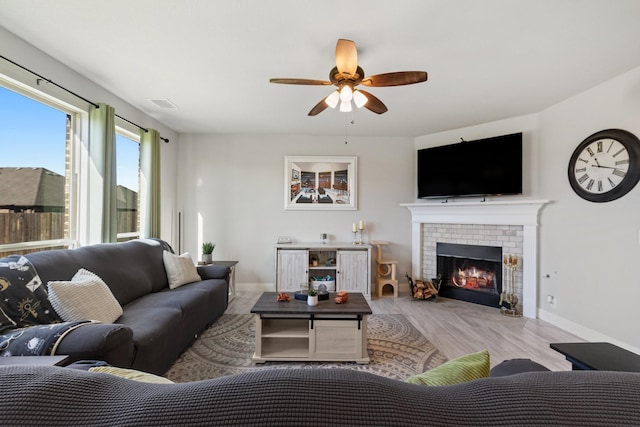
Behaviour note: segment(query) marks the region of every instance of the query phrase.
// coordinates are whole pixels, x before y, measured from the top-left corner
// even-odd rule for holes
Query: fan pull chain
[[[348,144],[347,134],[348,136],[347,120],[345,116],[344,130],[345,136],[345,142],[344,140],[345,145]]]
[[[353,125],[355,124],[354,113],[352,109],[351,114],[351,120],[349,121],[348,122],[346,118],[345,121],[345,145],[348,144],[348,137],[347,139],[348,133],[348,124],[349,122],[352,126]]]

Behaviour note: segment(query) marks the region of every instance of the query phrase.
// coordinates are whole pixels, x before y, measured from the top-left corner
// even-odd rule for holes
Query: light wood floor
[[[549,344],[553,342],[579,342],[583,340],[548,323],[538,319],[516,318],[503,316],[498,309],[440,297],[436,300],[420,301],[402,295],[398,298],[389,297],[372,298],[370,305],[374,314],[404,314],[413,325],[449,359],[485,349],[489,350],[492,367],[506,359],[519,358],[529,358],[555,371],[571,370],[571,366],[564,357],[550,348]],[[239,314],[248,313],[261,292],[238,292],[237,296],[230,304],[226,312]]]

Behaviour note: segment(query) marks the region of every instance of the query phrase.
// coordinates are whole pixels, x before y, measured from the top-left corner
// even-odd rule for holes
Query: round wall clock
[[[578,145],[570,159],[568,170],[568,176],[571,187],[583,199],[594,202],[606,202],[618,199],[628,193],[640,181],[640,140],[630,132],[618,129],[611,129],[598,132],[590,136]]]

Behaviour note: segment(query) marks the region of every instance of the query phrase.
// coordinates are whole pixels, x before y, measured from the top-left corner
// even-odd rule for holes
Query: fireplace
[[[500,199],[502,200],[476,202],[458,201],[449,203],[437,202],[425,202],[401,204],[410,210],[412,229],[412,277],[427,280],[435,277],[437,268],[436,242],[445,242],[475,245],[502,246],[506,252],[517,256],[518,268],[515,272],[515,290],[522,308],[522,314],[526,317],[537,318],[537,274],[537,266],[538,212],[550,201],[544,200],[526,200]],[[443,232],[442,227],[450,227],[450,232]]]
[[[493,307],[499,307],[500,295],[502,291],[502,247],[494,247],[490,246],[447,243],[437,243],[436,247],[437,263],[437,273],[441,280],[439,295],[446,297]]]

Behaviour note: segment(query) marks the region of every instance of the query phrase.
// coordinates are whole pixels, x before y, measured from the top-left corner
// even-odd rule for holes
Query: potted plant
[[[308,297],[307,298],[307,304],[310,306],[316,306],[318,303],[318,297],[316,289],[310,288],[307,293]]]
[[[206,242],[202,244],[202,259],[204,263],[208,264],[212,263],[212,253],[215,247],[215,245],[210,242]]]

